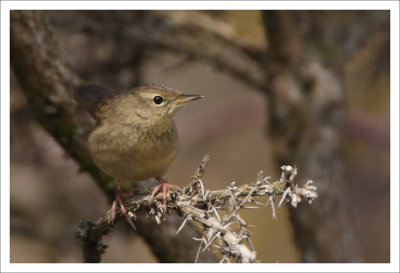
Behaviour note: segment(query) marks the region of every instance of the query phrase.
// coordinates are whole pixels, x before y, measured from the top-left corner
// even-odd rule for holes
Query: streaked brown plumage
[[[164,208],[166,212],[166,192],[168,188],[173,186],[168,184],[162,177],[177,155],[178,149],[178,136],[173,118],[176,112],[184,103],[203,97],[198,95],[186,95],[176,90],[159,85],[150,84],[135,88],[128,93],[116,94],[102,87],[91,85],[79,89],[73,94],[77,101],[81,103],[96,120],[95,128],[89,137],[89,146],[94,161],[99,168],[107,174],[117,178],[117,197],[113,205],[114,217],[116,204],[120,205],[128,221],[133,225],[125,210],[119,187],[119,179],[126,179],[134,182],[156,177],[162,184],[153,190],[152,198],[162,188],[164,192]]]

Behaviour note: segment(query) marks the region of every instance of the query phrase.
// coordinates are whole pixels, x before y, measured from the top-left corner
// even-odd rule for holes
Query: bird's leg
[[[137,190],[138,190],[136,186],[132,186],[130,190],[126,193],[121,192],[122,199],[124,200],[128,198],[132,197],[133,193]]]
[[[153,203],[154,199],[158,192],[162,191],[161,190],[162,188],[163,193],[164,209],[164,213],[166,213],[168,212],[167,199],[167,193],[168,189],[175,189],[180,188],[176,185],[173,185],[168,183],[167,180],[161,177],[156,177],[156,178],[161,184],[155,187],[154,188],[152,192],[151,198],[149,200],[150,207]]]
[[[118,178],[116,182],[116,198],[114,201],[112,205],[112,217],[111,222],[113,223],[115,219],[116,215],[116,211],[117,205],[119,205],[122,212],[129,224],[136,230],[136,228],[133,223],[127,212],[127,211],[123,203],[124,200],[126,195],[121,192],[120,185],[120,179]]]

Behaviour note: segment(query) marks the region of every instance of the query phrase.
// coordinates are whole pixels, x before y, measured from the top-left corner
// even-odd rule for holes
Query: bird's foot
[[[120,208],[128,223],[136,230],[136,228],[131,218],[128,214],[127,210],[124,204],[124,199],[132,195],[132,194],[131,190],[129,193],[122,193],[120,189],[120,184],[118,179],[117,181],[116,194],[116,198],[113,202],[111,210],[111,223],[113,224],[116,217],[117,208],[118,204]]]
[[[180,188],[176,185],[169,184],[166,179],[165,179],[161,177],[158,177],[156,178],[161,184],[155,187],[154,187],[152,192],[151,197],[149,200],[149,205],[152,206],[154,199],[158,192],[160,192],[162,189],[163,195],[163,202],[164,200],[163,207],[165,215],[168,211],[167,200],[167,193],[168,189],[178,189]]]

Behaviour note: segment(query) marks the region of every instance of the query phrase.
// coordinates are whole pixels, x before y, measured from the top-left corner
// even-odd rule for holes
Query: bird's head
[[[126,100],[132,100],[136,107],[135,113],[140,117],[145,119],[149,118],[166,119],[171,119],[175,114],[180,107],[188,102],[196,100],[204,97],[200,95],[192,95],[184,94],[177,90],[160,85],[153,84],[149,84],[136,88],[126,95]]]
[[[89,112],[97,119],[106,119],[125,124],[132,124],[147,123],[151,124],[159,122],[171,121],[176,112],[180,107],[188,102],[204,97],[200,95],[188,95],[171,88],[156,84],[148,84],[137,87],[126,93],[117,95],[108,90],[98,86],[92,85],[79,89],[75,94],[76,99],[86,106]]]

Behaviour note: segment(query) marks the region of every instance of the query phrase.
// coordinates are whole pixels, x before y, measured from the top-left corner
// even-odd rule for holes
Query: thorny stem
[[[270,183],[270,177],[264,177],[260,171],[257,181],[249,185],[235,186],[234,181],[223,190],[211,191],[204,191],[204,185],[201,179],[210,160],[208,155],[203,158],[199,167],[189,183],[183,190],[170,192],[168,196],[168,207],[185,218],[177,233],[181,231],[188,220],[200,223],[203,228],[203,235],[200,239],[200,244],[196,260],[201,252],[212,246],[218,250],[223,256],[222,262],[257,262],[256,253],[249,237],[250,233],[246,228],[250,227],[239,215],[240,209],[245,208],[251,209],[260,207],[260,203],[254,200],[253,196],[269,196],[268,202],[272,207],[274,218],[276,217],[275,206],[276,196],[281,194],[282,198],[278,207],[289,202],[291,206],[296,207],[302,200],[306,200],[310,203],[318,197],[316,187],[312,185],[312,181],[308,180],[303,188],[299,188],[294,182],[297,171],[296,167],[282,166],[282,174],[280,180]],[[148,210],[157,222],[161,222],[164,216],[163,211],[163,197],[161,193],[156,196],[153,204],[156,208],[151,208],[149,203],[150,194],[137,194],[125,204],[130,216],[134,217],[136,212]],[[83,241],[93,237],[92,233],[96,231],[96,240],[95,245],[102,246],[101,239],[112,227],[110,210],[104,217],[98,220],[97,224],[88,229],[81,225],[78,235]],[[217,210],[224,210],[226,215],[231,216],[221,218]],[[123,218],[123,214],[118,210],[116,219]],[[93,251],[94,248],[84,248],[84,251]],[[236,226],[234,230],[231,225]],[[253,206],[246,205],[251,203]]]

